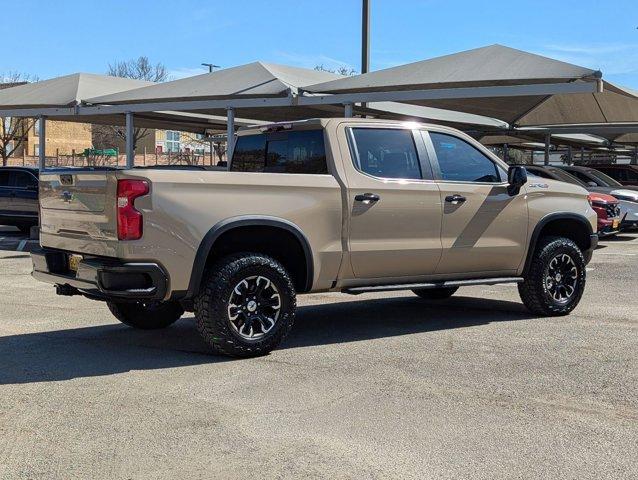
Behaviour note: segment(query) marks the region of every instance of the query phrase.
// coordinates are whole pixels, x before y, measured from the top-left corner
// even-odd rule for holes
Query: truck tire
[[[238,357],[251,357],[265,355],[278,346],[292,328],[294,322],[296,305],[296,294],[292,281],[283,266],[276,260],[266,255],[255,253],[245,253],[226,257],[217,262],[207,273],[194,303],[195,315],[199,332],[215,353]]]
[[[116,302],[107,302],[107,305],[112,314],[121,322],[131,327],[146,330],[160,329],[165,328],[177,321],[183,315],[184,310],[180,304],[176,302]]]
[[[544,316],[560,316],[569,314],[578,304],[584,291],[586,280],[586,265],[582,252],[572,240],[561,237],[546,237],[540,239],[523,282],[518,285],[519,294],[524,304],[532,313]]]
[[[423,299],[432,300],[439,300],[446,299],[452,296],[458,289],[458,287],[443,287],[439,288],[432,288],[416,289],[412,289],[412,292]]]

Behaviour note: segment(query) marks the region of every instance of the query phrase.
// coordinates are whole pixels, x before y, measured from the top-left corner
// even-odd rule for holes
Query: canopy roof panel
[[[304,90],[316,93],[332,93],[363,92],[395,90],[406,90],[479,86],[508,85],[567,82],[577,79],[600,77],[600,72],[497,44],[377,71],[308,86]]]
[[[127,103],[136,103],[172,101],[211,100],[215,99],[265,97],[287,97],[290,91],[296,92],[298,88],[314,83],[341,78],[343,76],[334,73],[309,69],[258,62],[220,70],[213,72],[110,95],[104,95],[86,99],[89,104],[108,104],[113,105]]]
[[[0,109],[66,107],[72,107],[79,104],[82,100],[99,95],[105,95],[150,85],[154,82],[87,73],[77,73],[55,78],[21,85],[0,90]]]
[[[308,86],[304,90],[316,94],[321,93],[334,94],[447,89],[476,87],[516,86],[599,81],[601,72],[500,45],[493,45],[351,77]],[[571,94],[508,96],[486,96],[474,98],[419,99],[406,101],[408,103],[496,118],[514,125],[532,125],[555,123],[605,122],[608,116],[620,118],[622,109],[626,109],[628,98],[635,99],[631,92],[606,83],[608,91],[598,94]]]

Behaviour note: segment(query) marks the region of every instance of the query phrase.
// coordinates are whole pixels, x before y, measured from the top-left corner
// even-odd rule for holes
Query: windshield
[[[556,179],[564,182],[578,185],[586,188],[586,184],[566,171],[559,169],[551,169],[551,173],[556,177]]]
[[[615,187],[622,187],[622,184],[618,182],[614,179],[603,173],[599,171],[591,169],[586,172],[591,176],[594,177],[595,180],[601,184],[598,186]]]

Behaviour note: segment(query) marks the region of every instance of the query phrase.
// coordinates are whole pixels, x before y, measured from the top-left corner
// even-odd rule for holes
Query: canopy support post
[[[235,118],[235,111],[233,107],[227,107],[227,149],[226,153],[227,157],[227,168],[230,169],[231,164],[231,160],[234,149],[235,144],[235,140],[234,136],[235,132],[234,122]]]
[[[638,164],[638,146],[635,146],[634,149],[631,160],[630,164],[634,165]]]
[[[347,118],[352,118],[353,116],[353,104],[351,103],[345,103],[344,106],[344,117]]]
[[[545,137],[544,161],[544,165],[549,165],[550,155],[551,138],[551,134],[547,133]]]
[[[503,145],[503,160],[507,163],[509,163],[509,147],[507,143],[506,143],[504,144]]]
[[[571,145],[568,146],[567,157],[567,163],[568,165],[572,165],[573,161],[572,163],[573,154],[572,147]]]
[[[39,128],[39,171],[44,171],[46,166],[46,121],[47,117],[43,115],[38,116]]]
[[[126,115],[126,168],[130,169],[134,167],[135,160],[134,139],[134,117],[132,112],[127,112]]]

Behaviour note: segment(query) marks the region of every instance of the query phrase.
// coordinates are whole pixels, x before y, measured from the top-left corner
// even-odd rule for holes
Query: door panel
[[[442,241],[443,254],[437,273],[445,273],[484,272],[517,270],[524,254],[527,235],[528,217],[526,201],[523,193],[512,197],[507,192],[507,187],[503,185],[491,185],[452,183],[443,182],[439,184],[443,204]],[[467,199],[461,203],[445,202],[446,197],[460,195]]]
[[[16,214],[28,216],[37,216],[38,212],[38,192],[37,188],[38,184],[37,179],[30,173],[22,171],[11,172],[13,177],[12,182],[14,195],[13,200],[13,209]]]
[[[525,253],[528,224],[527,202],[524,192],[512,197],[507,193],[506,171],[488,155],[479,144],[468,138],[461,138],[446,132],[424,133],[424,140],[429,149],[435,174],[438,179],[443,210],[441,238],[442,246],[442,256],[436,274],[443,274],[516,271]]]
[[[441,255],[440,229],[441,225],[441,205],[439,189],[435,182],[413,177],[431,177],[431,171],[420,135],[416,141],[412,130],[371,128],[369,123],[365,131],[357,133],[357,128],[350,129],[350,151],[354,158],[350,161],[344,158],[348,187],[348,206],[350,210],[349,247],[352,268],[357,278],[411,277],[434,274]],[[379,200],[366,200],[365,194],[377,195]],[[413,178],[387,178],[392,176]]]
[[[10,172],[6,170],[0,172],[0,214],[7,214],[13,211],[13,205],[14,189],[10,185]]]

